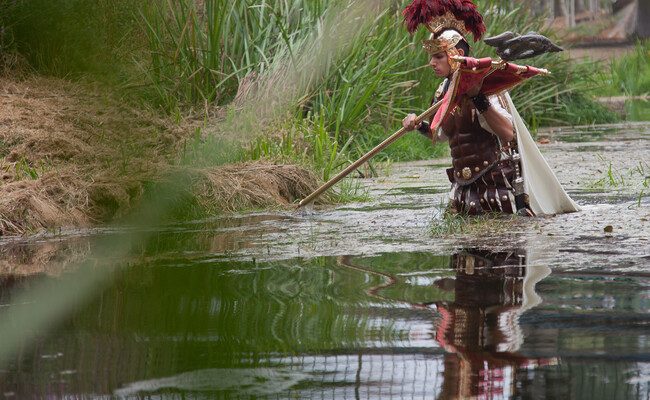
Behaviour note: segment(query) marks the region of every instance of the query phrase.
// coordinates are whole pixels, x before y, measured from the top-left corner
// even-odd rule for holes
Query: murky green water
[[[505,222],[498,220],[478,234],[433,236],[431,227],[440,217],[448,184],[439,162],[396,165],[389,176],[365,181],[373,201],[311,211],[264,213],[201,221],[133,234],[127,229],[86,232],[0,244],[0,399],[31,399],[130,398],[134,399],[293,398],[342,399],[650,399],[650,202],[645,158],[650,150],[649,124],[557,131],[542,150],[570,194],[584,207],[580,213]]]
[[[16,358],[3,368],[0,388],[5,398],[91,398],[96,396],[134,398],[450,398],[474,396],[478,398],[645,399],[650,395],[650,276],[609,277],[575,272],[555,273],[529,259],[525,249],[510,249],[498,252],[467,250],[448,255],[421,253],[386,254],[370,257],[325,257],[266,263],[220,261],[180,255],[121,268],[110,284],[34,343],[25,343]],[[40,281],[59,286],[88,270],[53,277],[44,275],[2,280],[0,306],[20,309],[21,304],[12,304],[13,294]]]

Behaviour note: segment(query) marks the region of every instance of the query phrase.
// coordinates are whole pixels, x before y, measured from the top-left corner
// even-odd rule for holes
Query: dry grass
[[[31,77],[20,79],[0,77],[0,187],[0,235],[26,234],[61,227],[85,227],[108,221],[125,214],[141,199],[146,182],[160,181],[172,170],[184,137],[194,131],[194,122],[174,124],[151,113],[126,106],[122,101],[98,89],[55,79]],[[193,169],[189,171],[193,182],[191,195],[205,212],[228,211],[264,207],[279,207],[286,206],[305,196],[317,187],[318,178],[306,169],[291,165],[279,165],[268,162],[259,162],[222,166],[209,169]]]
[[[18,181],[4,184],[0,187],[0,231],[4,234],[22,234],[31,231],[62,226],[86,226],[89,222],[89,216],[83,210],[88,201],[83,192],[84,181],[74,174],[52,173],[46,175],[39,179]]]
[[[127,210],[141,196],[144,182],[152,178],[160,165],[167,165],[181,136],[181,129],[151,114],[124,106],[120,101],[96,88],[91,88],[61,80],[31,77],[21,80],[0,77],[0,152],[0,163],[0,233],[4,235],[21,234],[64,226],[86,226],[111,219]]]
[[[0,78],[0,124],[3,128],[0,132],[0,140],[4,146],[12,146],[5,160],[12,163],[23,158],[32,163],[42,160],[54,165],[72,160],[81,163],[113,162],[123,156],[152,155],[166,149],[180,138],[180,130],[175,128],[166,120],[124,105],[120,99],[111,97],[100,89],[73,84],[62,80],[31,77],[25,80],[18,81],[7,78]]]
[[[304,168],[293,165],[279,165],[268,162],[261,161],[252,163],[234,164],[208,169],[201,169],[193,171],[195,184],[193,190],[196,194],[200,205],[207,210],[216,209],[228,211],[265,207],[285,207],[307,196],[318,187],[318,178],[311,172]]]

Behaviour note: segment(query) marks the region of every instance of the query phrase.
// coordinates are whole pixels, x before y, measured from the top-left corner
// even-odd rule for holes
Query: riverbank
[[[624,124],[572,128],[568,127],[547,128],[539,132],[541,150],[566,190],[584,209],[577,213],[528,219],[516,218],[450,222],[443,217],[449,185],[444,169],[450,164],[449,158],[393,164],[379,170],[378,177],[353,179],[370,195],[368,201],[308,208],[300,211],[269,210],[250,213],[236,213],[158,226],[154,247],[140,255],[150,262],[172,258],[181,251],[189,257],[213,259],[276,261],[299,257],[316,258],[324,256],[360,255],[369,256],[394,252],[447,252],[463,247],[499,249],[510,246],[524,246],[542,257],[550,267],[570,262],[577,269],[587,269],[606,253],[612,268],[640,267],[645,264],[650,215],[648,211],[648,166],[643,157],[650,150],[649,123],[628,123]],[[27,276],[35,271],[51,274],[68,268],[84,257],[97,258],[92,253],[92,242],[103,237],[116,241],[130,230],[123,228],[97,228],[89,230],[65,230],[58,234],[0,242],[0,251],[7,262],[4,272]]]
[[[23,235],[99,226],[121,219],[146,198],[152,203],[159,187],[172,188],[177,198],[168,213],[172,221],[214,216],[220,213],[264,208],[269,209],[285,208],[313,191],[325,176],[319,176],[308,166],[317,164],[317,158],[331,170],[348,162],[350,154],[332,145],[324,130],[319,137],[312,136],[313,126],[303,133],[281,128],[275,136],[253,141],[249,151],[239,143],[231,149],[214,137],[221,120],[175,119],[153,110],[132,106],[117,94],[103,87],[32,75],[20,78],[0,77],[0,123],[3,127],[0,137],[0,232],[2,236]],[[389,159],[430,157],[430,143],[412,134],[388,154]],[[377,175],[376,169],[372,166],[363,176]],[[309,157],[298,160],[296,154]],[[379,129],[374,135],[381,138]],[[357,190],[348,188],[344,192]]]
[[[30,76],[22,79],[6,77],[0,78],[0,172],[0,236],[30,234],[62,228],[81,228],[109,222],[124,216],[139,203],[146,191],[155,192],[155,188],[171,174],[182,173],[189,178],[187,202],[204,203],[204,209],[213,212],[237,208],[272,207],[289,203],[311,191],[319,183],[313,174],[301,166],[277,164],[267,161],[238,163],[228,166],[186,166],[179,164],[188,142],[194,140],[192,135],[205,122],[193,120],[174,121],[171,117],[131,106],[117,95],[105,88],[70,82],[61,79]]]

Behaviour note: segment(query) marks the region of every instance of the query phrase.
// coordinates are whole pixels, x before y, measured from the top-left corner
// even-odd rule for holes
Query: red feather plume
[[[414,0],[411,4],[404,9],[403,13],[404,19],[407,29],[411,34],[415,32],[420,24],[429,24],[434,18],[442,16],[448,12],[452,13],[456,18],[464,23],[466,29],[473,34],[475,41],[478,41],[486,31],[486,28],[483,19],[476,6],[471,0]]]
[[[408,32],[412,34],[415,32],[420,24],[428,24],[434,17],[438,15],[432,1],[428,0],[414,0],[411,4],[404,9],[403,13],[404,19]]]

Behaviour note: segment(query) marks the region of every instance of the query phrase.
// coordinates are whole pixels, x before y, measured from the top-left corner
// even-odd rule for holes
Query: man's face
[[[450,65],[448,61],[448,56],[446,52],[442,51],[432,55],[429,64],[432,68],[438,77],[446,77],[450,74],[451,70]]]

